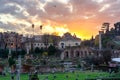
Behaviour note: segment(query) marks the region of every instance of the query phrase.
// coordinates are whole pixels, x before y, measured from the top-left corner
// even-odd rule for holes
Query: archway
[[[65,53],[65,58],[69,58],[69,52],[67,50]]]
[[[81,52],[77,51],[76,51],[75,55],[76,53],[75,57],[80,57],[80,53]]]

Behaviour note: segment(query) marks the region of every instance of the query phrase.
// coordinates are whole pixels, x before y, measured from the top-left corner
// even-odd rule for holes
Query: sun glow
[[[66,25],[62,26],[56,26],[46,25],[45,27],[44,25],[42,32],[45,33],[50,33],[48,34],[56,33],[60,36],[62,36],[64,33],[69,32],[69,29],[64,26]]]

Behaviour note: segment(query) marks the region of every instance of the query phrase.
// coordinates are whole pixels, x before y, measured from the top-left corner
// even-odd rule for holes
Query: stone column
[[[101,37],[102,31],[99,31],[99,50],[103,49],[102,48],[102,44]]]
[[[68,53],[68,57],[71,58],[71,54],[69,50]]]

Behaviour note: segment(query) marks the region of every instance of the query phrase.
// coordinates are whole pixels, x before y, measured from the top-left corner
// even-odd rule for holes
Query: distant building
[[[53,43],[48,41],[47,46],[45,44],[43,40],[43,35],[38,35],[34,36],[34,41],[33,46],[35,50],[36,47],[41,48],[50,47],[48,46],[53,45]]]
[[[88,56],[93,55],[93,50],[91,48],[87,47],[73,47],[71,48],[66,48],[61,54],[61,59],[75,58],[83,58]]]
[[[14,50],[18,49],[22,47],[22,42],[21,41],[23,36],[18,34],[19,33],[11,32],[3,32],[5,33],[1,33],[0,38],[1,36],[1,48],[5,48]]]
[[[0,33],[0,48],[3,49],[5,48],[5,42],[3,37],[3,33]]]
[[[32,38],[28,38],[25,43],[25,47],[28,54],[32,48],[34,50],[36,48],[45,48],[51,46],[49,45],[53,45],[53,43],[48,42],[47,47],[45,44],[42,38],[43,38],[43,35],[36,35]]]
[[[81,39],[77,38],[75,35],[73,36],[69,33],[65,33],[62,37],[59,43],[58,42],[59,49],[65,49],[67,47],[80,46],[81,42]]]
[[[116,35],[120,35],[120,22],[118,22],[114,24],[115,28]]]

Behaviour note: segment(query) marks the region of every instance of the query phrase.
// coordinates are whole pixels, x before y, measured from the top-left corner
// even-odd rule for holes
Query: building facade
[[[93,55],[93,50],[88,47],[75,47],[71,48],[66,48],[61,54],[61,59],[75,58],[83,58],[88,56]]]
[[[48,42],[46,46],[42,38],[44,37],[41,35],[37,35],[31,38],[28,38],[25,43],[25,47],[27,52],[27,54],[31,52],[30,51],[31,49],[35,50],[35,48],[45,48],[51,46],[49,45],[53,45],[53,43]]]
[[[81,39],[77,38],[75,35],[73,36],[69,33],[65,33],[58,44],[59,48],[60,49],[64,49],[68,47],[79,46],[80,46],[81,42]]]
[[[120,36],[120,22],[118,22],[114,24],[115,29],[117,37],[119,34]]]
[[[1,34],[1,48],[6,49],[6,48],[9,49],[15,50],[21,48],[22,46],[22,41],[21,41],[23,36],[18,34],[19,33],[11,32],[5,32]]]

